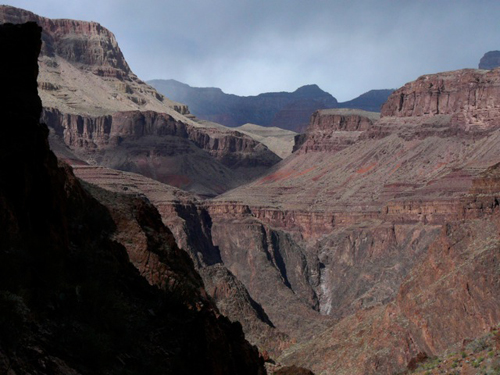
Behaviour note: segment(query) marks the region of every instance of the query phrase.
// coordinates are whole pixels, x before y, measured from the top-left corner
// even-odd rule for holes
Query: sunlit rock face
[[[28,11],[8,6],[0,6],[0,21],[13,22],[35,21],[43,27],[40,61],[39,90],[44,109],[43,120],[53,130],[50,140],[55,151],[63,158],[94,165],[100,165],[143,174],[168,184],[206,196],[214,196],[256,178],[281,159],[261,143],[244,134],[226,128],[217,124],[201,124],[194,119],[185,105],[169,100],[134,75],[124,57],[113,34],[98,23],[72,20],[54,20],[38,16]]]

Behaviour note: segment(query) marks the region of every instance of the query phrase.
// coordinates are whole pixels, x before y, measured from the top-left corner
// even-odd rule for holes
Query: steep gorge
[[[165,286],[165,265],[144,249],[173,241],[165,231],[165,237],[151,238],[148,231],[160,228],[157,214],[150,212],[139,220],[130,212],[144,212],[147,200],[154,204],[181,247],[189,253],[207,288],[223,313],[240,322],[248,338],[285,363],[307,366],[317,373],[392,373],[405,370],[406,366],[422,352],[431,357],[459,344],[466,337],[477,337],[498,323],[498,165],[500,161],[498,109],[499,69],[488,72],[467,70],[424,76],[394,92],[382,109],[381,117],[364,111],[330,110],[315,112],[306,134],[299,138],[294,155],[269,168],[269,172],[254,181],[208,201],[137,175],[86,165],[74,166],[77,177],[103,188],[85,186],[107,208],[121,232],[113,238],[126,249],[132,262],[153,285]],[[225,166],[249,159],[234,159],[232,151],[249,153],[251,160],[259,146],[238,135],[227,138],[225,129],[220,136],[186,120],[178,121],[180,114],[130,111],[92,117],[46,109],[45,118],[53,117],[54,128],[78,150],[99,159],[100,164],[118,166],[105,149],[119,150],[122,145],[158,133],[175,138],[176,147],[165,152],[192,154],[195,146]],[[149,161],[163,149],[140,148],[141,143],[122,149],[124,156],[132,150],[141,157],[135,168],[148,176]],[[158,165],[169,162],[157,158]],[[212,195],[224,191],[213,189]]]
[[[260,305],[272,325],[278,330],[259,341],[260,324],[247,322],[235,309],[227,309],[230,318],[242,320],[247,335],[285,363],[309,367],[317,373],[373,373],[401,371],[421,352],[431,357],[459,343],[466,336],[478,336],[499,322],[493,311],[496,307],[484,299],[478,299],[476,317],[482,317],[472,324],[470,314],[456,311],[452,318],[454,325],[451,330],[436,317],[446,308],[446,298],[436,300],[429,291],[428,303],[423,304],[419,292],[428,278],[426,272],[436,273],[436,254],[451,266],[439,267],[445,281],[460,262],[472,270],[461,277],[464,283],[483,282],[484,291],[496,301],[494,278],[476,282],[472,276],[479,265],[452,258],[442,251],[443,239],[450,235],[445,228],[456,226],[452,233],[458,233],[469,225],[470,239],[478,248],[465,246],[459,251],[463,254],[483,254],[490,257],[490,266],[483,269],[482,274],[495,274],[496,247],[488,245],[482,238],[495,238],[497,231],[486,222],[495,219],[498,184],[494,169],[486,170],[500,161],[498,148],[499,126],[485,118],[486,127],[466,126],[455,114],[398,117],[385,115],[381,118],[363,111],[325,110],[314,114],[309,128],[293,155],[272,168],[266,176],[213,199],[196,201],[186,196],[191,215],[179,209],[179,194],[168,202],[161,200],[164,196],[134,185],[159,207],[162,214],[177,212],[183,219],[170,220],[168,225],[194,259],[210,259],[210,265],[198,264],[201,270],[220,265],[226,267],[247,290],[251,299]],[[468,291],[454,283],[432,289],[439,296],[454,292],[457,305]],[[102,185],[102,177],[91,178],[92,168],[80,167],[75,172],[81,177]],[[399,89],[385,105],[390,109],[407,91]],[[195,228],[204,244],[188,244],[193,235],[187,228]],[[108,181],[107,188],[117,188],[120,184]],[[200,248],[207,249],[206,255],[196,255]],[[452,90],[461,91],[459,78],[456,87],[451,85]],[[450,300],[449,308],[454,311],[459,308]],[[205,279],[206,285],[214,285],[210,276]],[[464,71],[457,71],[455,75],[462,78]],[[217,288],[209,287],[212,293],[217,294]],[[494,116],[494,105],[488,110]],[[421,92],[422,97],[434,94]],[[216,271],[200,272],[213,275]],[[203,225],[199,226],[201,211]],[[462,331],[465,323],[470,329]]]

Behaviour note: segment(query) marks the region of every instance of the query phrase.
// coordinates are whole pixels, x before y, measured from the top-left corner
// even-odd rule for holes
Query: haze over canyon
[[[487,52],[477,68],[422,75],[394,90],[372,90],[348,102],[340,102],[313,82],[290,92],[271,92],[245,97],[227,94],[216,88],[195,88],[176,81],[154,80],[146,82],[133,73],[113,33],[96,22],[66,19],[50,19],[19,8],[0,5],[0,28],[3,129],[0,164],[0,370],[7,374],[306,374],[499,373],[500,365],[500,70],[496,51]]]

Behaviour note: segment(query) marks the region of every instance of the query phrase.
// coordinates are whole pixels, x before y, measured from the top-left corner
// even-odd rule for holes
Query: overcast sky
[[[7,0],[6,4],[26,9],[48,18],[68,18],[99,22],[114,33],[131,69],[143,80],[172,78],[196,87],[220,87],[224,92],[242,95],[252,95],[272,91],[293,91],[302,85],[315,83],[341,101],[349,100],[371,89],[396,88],[424,74],[464,68],[475,68],[484,53],[491,50],[500,50],[500,1],[496,0],[358,0],[181,0]]]

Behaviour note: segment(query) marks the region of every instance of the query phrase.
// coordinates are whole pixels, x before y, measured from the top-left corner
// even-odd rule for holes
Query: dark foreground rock
[[[147,201],[122,199],[121,213],[131,208],[146,238],[144,250],[148,258],[156,259],[155,275],[148,275],[119,242],[113,239],[120,235],[117,214],[112,214],[85,191],[67,166],[59,165],[47,142],[48,128],[38,121],[42,108],[37,93],[37,59],[41,44],[41,30],[35,23],[18,26],[5,25],[0,28],[0,42],[3,55],[0,65],[1,79],[4,85],[0,97],[3,133],[0,144],[0,372],[19,374],[123,374],[195,374],[261,374],[265,371],[256,349],[245,341],[240,325],[231,323],[219,313],[205,292],[200,278],[187,254],[178,249],[170,232],[162,224],[158,213]]]

